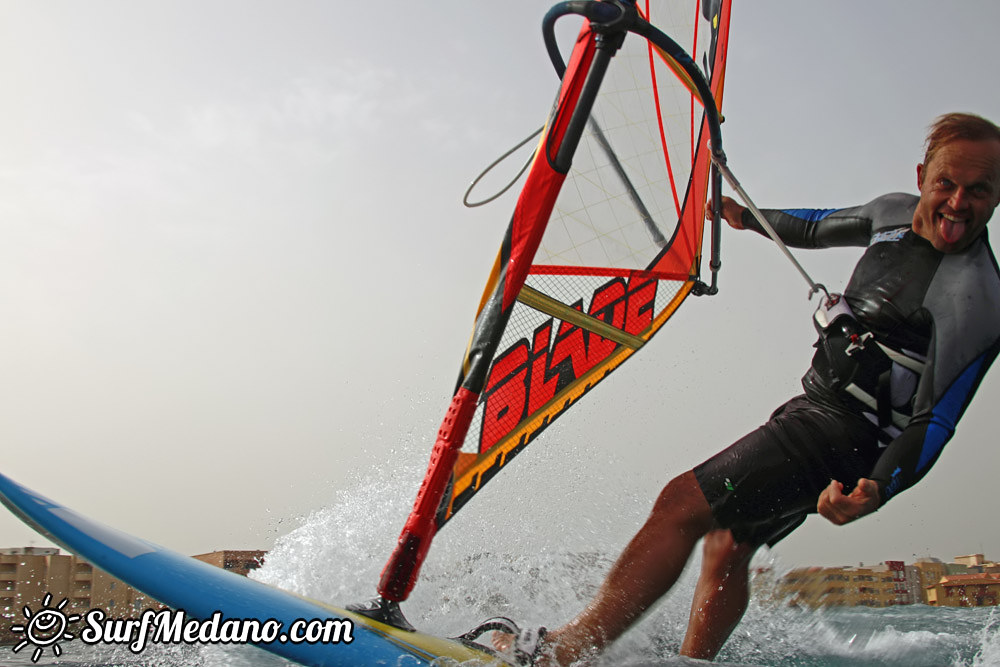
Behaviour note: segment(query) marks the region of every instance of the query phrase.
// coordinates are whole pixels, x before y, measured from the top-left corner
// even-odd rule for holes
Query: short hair
[[[963,140],[980,141],[993,140],[1000,141],[1000,128],[990,121],[977,115],[968,113],[950,113],[939,116],[930,126],[926,142],[926,149],[923,164],[928,165],[940,147],[955,140]]]

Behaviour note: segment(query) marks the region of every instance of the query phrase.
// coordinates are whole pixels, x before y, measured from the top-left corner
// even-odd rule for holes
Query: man
[[[545,635],[537,647],[498,633],[493,642],[503,651],[515,644],[521,652],[534,655],[537,664],[567,665],[597,652],[621,635],[676,582],[697,542],[704,537],[703,562],[681,655],[712,660],[744,614],[749,597],[748,563],[760,544],[775,545],[815,511],[838,526],[869,514],[923,476],[936,459],[1000,348],[1000,276],[984,229],[1000,199],[1000,128],[978,116],[950,113],[937,119],[929,131],[924,162],[916,167],[920,195],[888,194],[860,207],[837,210],[764,211],[766,217],[784,243],[798,247],[867,246],[840,301],[835,298],[817,313],[819,340],[813,362],[803,379],[804,393],[779,408],[764,425],[705,462],[667,483],[646,522],[624,550],[593,600],[572,622]],[[739,204],[725,197],[722,212],[730,227],[762,231],[756,220]]]

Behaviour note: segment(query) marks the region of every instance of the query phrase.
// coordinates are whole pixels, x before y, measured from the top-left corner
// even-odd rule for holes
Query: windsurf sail
[[[513,458],[612,371],[642,348],[692,292],[715,292],[715,258],[710,286],[701,281],[704,207],[712,187],[718,198],[719,176],[711,172],[710,146],[721,157],[718,110],[722,95],[729,28],[729,0],[602,0],[558,4],[545,19],[546,43],[563,81],[483,294],[451,404],[444,419],[416,503],[379,581],[381,599],[399,602],[409,596],[433,535]],[[586,19],[565,67],[555,43],[553,23],[565,14],[583,15]]]

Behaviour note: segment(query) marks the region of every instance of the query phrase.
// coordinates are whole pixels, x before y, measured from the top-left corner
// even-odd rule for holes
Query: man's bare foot
[[[543,628],[522,630],[519,636],[509,633],[497,631],[492,633],[491,642],[494,648],[503,655],[512,657],[520,664],[541,667],[552,667],[559,664],[553,661],[548,649],[552,647],[550,640],[551,635]]]
[[[511,653],[516,638],[513,634],[496,631],[492,633],[491,642],[495,650],[501,653]]]

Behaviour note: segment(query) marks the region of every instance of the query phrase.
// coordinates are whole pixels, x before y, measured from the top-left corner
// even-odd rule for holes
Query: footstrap
[[[485,646],[477,641],[486,632],[500,632],[511,635],[515,638],[512,653],[515,664],[521,667],[530,667],[541,654],[543,642],[548,630],[544,627],[520,629],[513,620],[506,617],[495,617],[485,621],[466,633],[454,638],[458,641],[469,644],[474,644],[481,649]],[[493,653],[497,652],[489,649]]]
[[[529,628],[523,630],[517,634],[514,647],[514,655],[518,665],[527,666],[534,665],[536,660],[540,655],[542,651],[543,641],[547,633],[547,629],[543,627],[533,629]]]
[[[479,637],[488,632],[498,631],[518,637],[521,631],[514,621],[506,617],[495,617],[485,621],[466,633],[454,638],[455,640],[472,642],[476,641]]]

